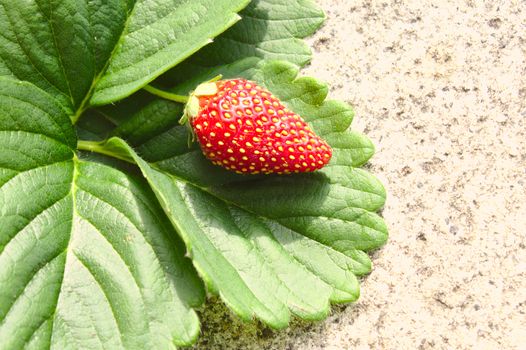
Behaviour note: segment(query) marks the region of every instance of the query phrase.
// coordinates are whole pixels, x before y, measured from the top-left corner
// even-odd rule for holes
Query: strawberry
[[[190,97],[186,107],[184,120],[188,120],[205,156],[215,164],[235,172],[247,174],[271,173],[284,174],[315,171],[328,163],[332,155],[332,150],[326,142],[316,135],[301,117],[288,109],[273,95],[253,82],[242,79],[232,79],[205,83],[197,87]]]

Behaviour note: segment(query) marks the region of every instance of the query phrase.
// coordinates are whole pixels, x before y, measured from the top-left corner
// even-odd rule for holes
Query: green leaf
[[[193,343],[200,329],[194,309],[204,300],[204,289],[196,269],[212,293],[217,293],[244,320],[259,318],[276,329],[287,325],[292,314],[314,321],[326,317],[331,302],[355,301],[359,294],[358,277],[371,271],[371,263],[366,252],[382,245],[387,237],[386,226],[375,212],[384,204],[385,192],[381,184],[367,172],[356,168],[372,157],[374,146],[365,136],[348,130],[354,114],[347,104],[326,100],[327,87],[311,78],[297,78],[297,65],[261,60],[277,58],[303,66],[311,59],[310,50],[302,40],[322,24],[324,15],[312,1],[242,0],[110,0],[18,1],[0,0],[0,217],[0,348],[91,348],[166,349]],[[116,106],[113,102],[124,99],[182,61],[187,60],[163,77],[181,83],[175,90],[185,93],[216,74],[257,80],[303,116],[335,148],[331,165],[316,173],[293,176],[239,176],[209,164],[195,144],[189,147],[187,130],[177,124],[183,106],[139,92]],[[218,37],[240,19],[237,13],[250,2],[238,24]]]
[[[248,57],[256,57],[269,60],[283,60],[302,66],[308,63],[311,59],[311,51],[309,47],[302,39],[314,33],[324,21],[325,16],[322,10],[312,0],[293,0],[289,1],[271,0],[253,0],[240,14],[243,19],[215,39],[213,43],[205,47],[163,76],[161,80],[168,85],[186,80],[207,67],[219,66],[232,63]]]
[[[240,18],[236,13],[248,4],[248,0],[197,0],[189,1],[157,0],[153,1],[139,0],[119,0],[101,1],[73,0],[46,2],[36,0],[22,1],[0,0],[0,76],[8,76],[31,82],[54,96],[73,114],[80,112],[88,106],[106,104],[123,98],[136,91],[207,44],[216,36],[235,23]]]
[[[152,192],[143,180],[108,165],[78,159],[74,153],[77,141],[66,110],[50,95],[29,83],[0,78],[0,336],[2,348],[110,349],[166,349],[193,343],[199,332],[198,318],[190,306],[198,306],[204,299],[201,283],[184,254],[184,248]]]
[[[258,57],[273,60],[285,60],[302,66],[311,60],[311,50],[302,39],[314,33],[323,22],[325,17],[323,12],[313,1],[307,0],[280,1],[274,0],[257,0],[251,2],[240,14],[242,18],[237,24],[215,39],[213,44],[209,45],[192,57],[193,62],[203,66],[210,67],[234,62],[247,57]]]
[[[284,62],[242,62],[212,70],[175,90],[185,92],[214,74],[221,73],[227,77],[241,76],[255,80],[268,88],[289,107],[304,117],[334,148],[334,158],[328,167],[315,173],[290,176],[245,176],[232,173],[210,164],[195,145],[188,149],[186,128],[177,126],[152,138],[152,124],[145,132],[145,137],[136,144],[138,155],[121,139],[113,138],[103,145],[107,152],[132,156],[152,187],[165,211],[185,242],[195,266],[211,291],[216,293],[242,318],[249,321],[254,315],[276,329],[287,326],[291,313],[305,319],[321,319],[327,315],[330,302],[347,302],[357,300],[359,293],[358,277],[371,270],[371,262],[365,252],[380,247],[387,240],[387,230],[383,221],[375,212],[384,205],[385,192],[380,182],[367,172],[354,167],[366,162],[373,152],[372,143],[364,136],[347,130],[354,115],[350,107],[340,102],[325,100],[328,87],[311,78],[297,78],[298,67]],[[137,120],[147,120],[145,110],[156,110],[150,105],[119,127],[120,135],[126,137],[127,125],[135,125],[131,139],[135,142],[142,129]]]

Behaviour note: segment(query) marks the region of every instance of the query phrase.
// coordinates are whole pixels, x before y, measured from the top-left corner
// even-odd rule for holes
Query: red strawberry
[[[288,109],[273,95],[253,82],[242,79],[232,79],[200,84],[190,97],[185,113],[199,142],[204,155],[215,164],[238,173],[265,174],[275,173],[284,174],[295,172],[310,172],[321,168],[329,162],[332,152],[330,146],[315,134],[302,118]]]

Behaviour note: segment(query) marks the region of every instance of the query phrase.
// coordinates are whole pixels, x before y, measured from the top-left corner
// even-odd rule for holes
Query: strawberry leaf
[[[320,26],[324,16],[311,0],[276,1],[272,0],[114,0],[16,1],[0,0],[0,219],[0,348],[93,348],[162,349],[194,343],[200,328],[194,309],[204,300],[203,278],[210,292],[218,294],[245,321],[257,317],[276,329],[287,325],[292,314],[314,321],[327,316],[331,302],[350,302],[359,297],[358,278],[372,270],[367,252],[382,245],[388,236],[384,222],[375,212],[384,204],[385,190],[375,177],[358,167],[370,158],[375,150],[366,136],[348,130],[354,114],[347,104],[326,100],[327,86],[311,78],[297,78],[298,66],[310,61],[310,49],[300,40]],[[210,164],[196,145],[188,145],[188,131],[177,123],[183,110],[180,104],[156,98],[140,89],[163,73],[162,81],[177,82],[176,92],[184,94],[216,75],[254,79],[277,95],[290,108],[302,115],[335,150],[330,165],[315,173],[292,176],[240,176]],[[239,24],[219,36],[240,19],[237,13],[249,3]],[[177,69],[164,73],[181,62]],[[216,36],[216,42],[204,48]],[[278,58],[286,62],[267,61]]]
[[[374,151],[371,143],[365,136],[347,130],[354,115],[350,107],[340,102],[325,100],[328,87],[311,78],[297,78],[298,67],[282,62],[241,62],[215,69],[175,89],[182,92],[191,89],[209,76],[220,73],[226,77],[239,76],[255,80],[266,87],[285,104],[308,120],[317,133],[328,140],[334,148],[334,158],[329,166],[315,173],[290,176],[241,176],[210,164],[195,146],[188,148],[186,129],[178,125],[147,140],[132,135],[141,158],[122,139],[114,138],[104,145],[113,153],[126,154],[134,158],[152,187],[165,211],[185,242],[195,266],[211,291],[218,294],[241,318],[248,320],[255,316],[276,329],[287,326],[291,313],[305,319],[320,319],[327,315],[330,302],[347,302],[356,300],[359,294],[358,276],[368,273],[372,267],[366,252],[379,247],[386,242],[387,232],[384,222],[375,212],[383,206],[385,195],[383,187],[371,174],[355,167],[367,161]],[[139,121],[147,119],[147,114],[140,113],[121,125],[115,133],[126,138],[129,123],[139,126]],[[153,102],[145,108],[151,109],[158,102]]]
[[[240,18],[236,13],[248,4],[248,0],[205,0],[179,1],[157,0],[100,1],[72,0],[51,2],[0,0],[0,76],[9,76],[28,81],[52,94],[73,114],[79,115],[87,106],[109,103],[125,97],[136,91],[207,44],[216,36],[235,23]]]
[[[311,51],[309,47],[302,39],[314,33],[323,22],[325,17],[323,12],[313,1],[307,0],[278,1],[274,0],[257,0],[250,3],[240,14],[242,19],[231,28],[216,38],[212,44],[192,56],[191,61],[201,66],[210,67],[231,63],[247,57],[256,57],[273,60],[285,60],[303,66],[311,60]]]
[[[142,179],[114,167],[76,157],[74,153],[77,140],[66,110],[49,94],[29,83],[0,78],[0,328],[1,349],[37,348],[75,348],[92,349],[104,347],[115,349],[173,348],[174,344],[185,345],[194,342],[199,331],[197,316],[191,307],[201,304],[204,295],[200,281],[184,255],[184,248],[149,187]]]
[[[311,0],[278,1],[274,0],[253,0],[240,14],[241,20],[214,40],[212,44],[207,46],[160,78],[168,85],[186,80],[209,67],[220,66],[232,63],[248,57],[256,57],[269,60],[285,60],[300,66],[307,64],[311,59],[311,51],[309,47],[302,39],[314,33],[324,21],[325,16],[322,10]]]

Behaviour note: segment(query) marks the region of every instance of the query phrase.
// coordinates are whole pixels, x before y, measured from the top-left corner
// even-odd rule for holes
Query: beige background
[[[347,101],[355,107],[356,115],[353,127],[366,133],[377,145],[377,153],[368,166],[386,185],[389,195],[383,214],[390,228],[390,242],[373,256],[375,269],[362,283],[362,296],[356,304],[335,308],[327,320],[317,324],[296,322],[288,330],[273,332],[259,325],[242,324],[219,302],[211,302],[203,315],[203,334],[197,347],[203,349],[450,349],[526,349],[526,65],[526,1],[498,0],[416,1],[324,0],[319,2],[327,14],[326,25],[309,41],[314,51],[313,63],[303,72],[331,83],[331,97]]]

